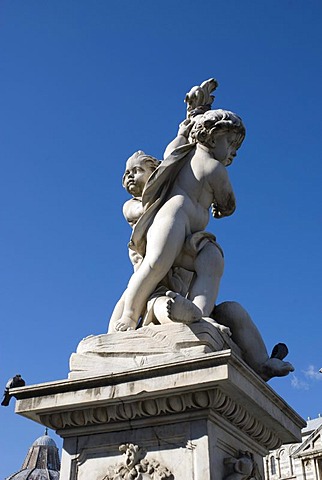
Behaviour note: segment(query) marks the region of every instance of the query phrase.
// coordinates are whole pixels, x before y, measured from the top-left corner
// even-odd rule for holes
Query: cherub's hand
[[[198,115],[202,115],[203,114],[207,111],[211,109],[211,105],[207,104],[208,105],[201,105],[190,111],[188,115],[189,115],[189,118],[192,118]]]
[[[233,195],[229,195],[226,200],[226,202],[225,206],[221,205],[220,207],[218,204],[214,199],[213,203],[211,205],[212,214],[214,218],[221,218],[229,216],[235,211],[236,207],[235,198]]]
[[[212,214],[214,218],[222,218],[223,216],[223,215],[219,209],[218,205],[217,204],[213,202],[211,205]]]
[[[129,257],[132,264],[134,268],[134,271],[136,271],[140,266],[143,260],[143,257],[135,251],[129,250]]]
[[[188,139],[189,135],[194,123],[189,117],[179,124],[178,135],[181,135]]]

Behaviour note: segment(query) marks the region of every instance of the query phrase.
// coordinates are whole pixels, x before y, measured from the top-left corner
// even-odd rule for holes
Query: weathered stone
[[[258,466],[268,450],[276,448],[282,443],[298,441],[304,421],[230,349],[193,355],[183,360],[177,359],[170,363],[139,367],[130,371],[24,387],[12,391],[18,400],[16,407],[18,413],[56,430],[64,439],[61,479],[79,480],[90,479],[103,480],[113,466],[122,464],[119,446],[123,444],[133,444],[145,449],[147,461],[157,461],[177,479],[206,480],[221,478],[226,475],[224,459],[228,457],[238,458],[238,451],[251,451]]]
[[[189,326],[181,323],[155,326],[151,327],[143,327],[136,331],[120,332],[87,337],[78,345],[76,354],[72,354],[70,361],[70,371],[69,378],[73,379],[92,376],[117,373],[154,365],[170,364],[178,360],[187,360],[198,355],[203,356],[205,353],[219,351],[226,348],[232,347],[239,353],[238,348],[227,335],[222,333],[207,321],[202,320]]]

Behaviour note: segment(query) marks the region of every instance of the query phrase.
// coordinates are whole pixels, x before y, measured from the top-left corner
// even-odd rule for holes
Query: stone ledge
[[[84,431],[98,426],[105,431],[122,429],[122,422],[128,425],[131,421],[131,428],[135,428],[136,423],[148,418],[150,425],[154,423],[171,423],[187,413],[191,416],[202,414],[207,419],[212,412],[225,418],[233,428],[238,428],[267,449],[273,449],[282,443],[298,441],[303,421],[286,403],[239,358],[230,350],[205,354],[201,357],[178,361],[171,364],[140,368],[131,372],[74,380],[68,380],[20,388],[12,391],[18,400],[16,407],[17,413],[57,430],[63,436],[70,435],[76,429]]]

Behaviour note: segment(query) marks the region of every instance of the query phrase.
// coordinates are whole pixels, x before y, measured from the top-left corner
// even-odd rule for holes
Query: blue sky
[[[21,373],[28,385],[67,378],[69,357],[84,336],[105,333],[109,316],[131,273],[126,247],[130,230],[122,215],[122,205],[128,197],[121,184],[125,161],[134,151],[141,149],[161,159],[166,144],[175,136],[178,124],[185,116],[184,94],[193,86],[213,76],[219,81],[214,107],[230,109],[242,116],[247,129],[246,139],[229,173],[237,198],[237,209],[232,217],[210,222],[209,230],[215,233],[225,252],[226,264],[218,301],[237,300],[249,311],[264,337],[269,350],[279,341],[285,341],[290,349],[289,359],[297,369],[293,375],[269,383],[300,415],[314,417],[321,413],[322,364],[321,351],[321,197],[321,34],[322,6],[320,1],[274,0],[267,1],[211,0],[192,1],[80,0],[3,0],[0,4],[0,55],[1,235],[0,240],[1,270],[0,382],[2,386],[14,373]],[[0,478],[4,477],[19,469],[29,446],[44,431],[43,427],[14,414],[14,400],[9,408],[0,408],[1,450]],[[62,441],[51,432],[60,447]]]

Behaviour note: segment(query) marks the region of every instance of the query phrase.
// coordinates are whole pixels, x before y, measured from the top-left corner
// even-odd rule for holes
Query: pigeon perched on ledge
[[[19,373],[12,378],[9,379],[6,385],[3,396],[3,399],[1,403],[2,406],[8,406],[12,395],[10,395],[9,391],[11,388],[15,388],[25,386],[25,382]]]

